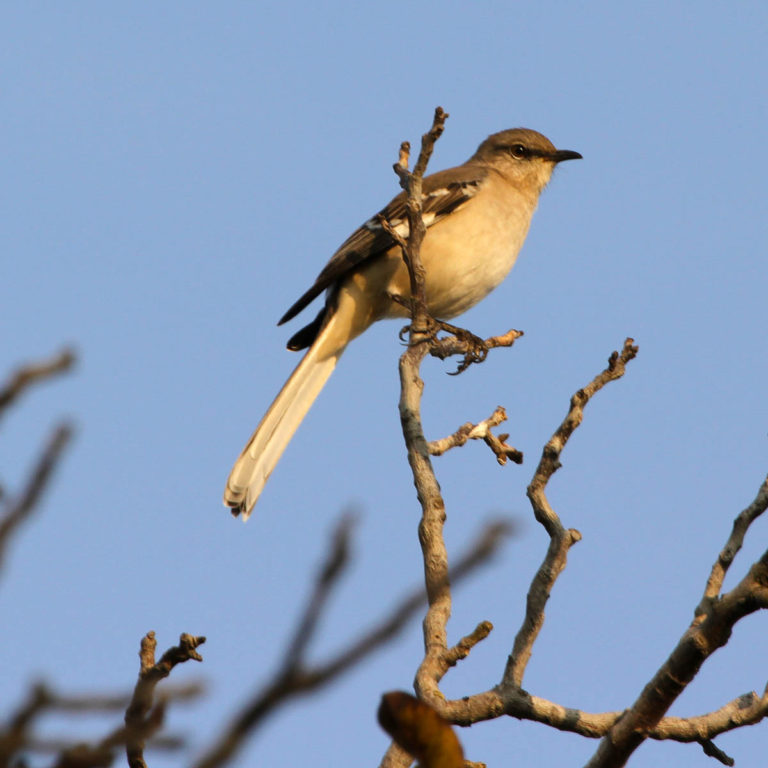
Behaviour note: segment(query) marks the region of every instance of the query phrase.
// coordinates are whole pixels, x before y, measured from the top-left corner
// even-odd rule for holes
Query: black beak
[[[555,163],[559,163],[563,161],[575,159],[582,159],[582,155],[576,151],[566,150],[557,150],[550,156]]]

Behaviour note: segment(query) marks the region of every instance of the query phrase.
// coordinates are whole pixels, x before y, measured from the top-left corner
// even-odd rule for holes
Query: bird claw
[[[419,334],[424,337],[423,341],[429,344],[431,354],[443,360],[453,355],[462,354],[463,358],[454,372],[449,372],[449,375],[458,375],[475,363],[481,363],[486,359],[490,348],[484,339],[465,329],[428,316],[427,321],[427,327],[419,330]],[[399,331],[399,338],[401,342],[408,344],[407,337],[411,330],[411,325],[406,325]],[[446,338],[437,338],[440,331],[451,335]]]
[[[465,329],[441,322],[441,329],[453,335],[458,342],[465,349],[463,359],[454,372],[449,372],[449,375],[457,375],[463,372],[473,364],[484,362],[489,352],[489,348],[485,341],[480,337]]]

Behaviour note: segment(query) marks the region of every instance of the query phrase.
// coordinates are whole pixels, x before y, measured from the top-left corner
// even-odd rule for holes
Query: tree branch
[[[430,455],[439,456],[453,448],[462,446],[472,439],[481,439],[486,443],[496,456],[499,464],[504,465],[508,459],[518,464],[522,464],[523,458],[522,452],[506,444],[509,434],[495,436],[490,429],[497,426],[507,419],[506,410],[499,405],[491,416],[477,424],[466,423],[452,434],[442,439],[429,442],[428,447]]]
[[[387,615],[355,638],[324,662],[312,665],[305,660],[305,652],[310,638],[301,634],[314,634],[321,608],[317,609],[317,601],[324,607],[348,560],[350,527],[349,518],[345,516],[335,528],[329,553],[319,571],[313,594],[300,618],[284,658],[277,666],[278,673],[243,706],[217,740],[195,763],[195,768],[213,768],[227,764],[235,757],[246,741],[267,718],[294,697],[315,690],[341,675],[366,658],[397,635],[425,603],[424,587],[412,590],[395,605]],[[460,557],[449,576],[458,582],[493,556],[510,529],[508,524],[499,522],[488,525],[480,533],[477,539]]]
[[[75,355],[70,349],[64,349],[47,361],[29,364],[21,367],[10,377],[8,381],[0,390],[0,415],[8,407],[29,387],[34,383],[50,378],[60,373],[68,371],[75,362]]]
[[[73,430],[69,424],[63,422],[53,431],[34,468],[24,488],[17,498],[2,499],[3,514],[0,520],[0,571],[4,564],[5,553],[12,533],[31,515],[47,487],[51,477],[60,460],[62,455],[72,436]]]
[[[713,567],[706,585],[702,600],[696,611],[697,615],[706,613],[713,600],[719,595],[726,574],[736,555],[743,545],[743,540],[750,526],[768,507],[768,477],[765,478],[753,502],[735,518],[730,536]]]
[[[150,631],[142,640],[139,654],[140,660],[140,673],[130,702],[125,713],[126,732],[124,736],[128,765],[132,768],[147,768],[143,755],[146,739],[158,730],[163,720],[165,704],[161,702],[153,706],[155,688],[160,681],[168,676],[176,665],[190,660],[203,661],[196,648],[205,642],[206,637],[181,634],[179,641],[179,645],[168,649],[157,663],[155,660],[155,652],[157,644],[154,631]]]
[[[109,713],[125,710],[131,699],[130,694],[61,694],[42,682],[31,686],[27,699],[0,729],[0,766],[8,766],[19,753],[54,753],[58,755],[57,765],[66,765],[78,768],[85,768],[92,765],[110,765],[113,761],[115,748],[125,744],[128,730],[123,726],[113,730],[105,737],[97,741],[85,743],[81,740],[41,739],[31,735],[33,725],[44,713],[77,714]],[[166,688],[163,694],[163,702],[183,700],[199,696],[202,690],[200,683]],[[166,737],[157,739],[153,738],[151,744],[152,748],[177,749],[184,743],[178,738]]]
[[[591,398],[609,382],[619,379],[625,372],[627,363],[635,357],[638,351],[632,339],[627,338],[621,352],[613,352],[609,358],[608,366],[587,385],[572,396],[568,413],[543,449],[542,455],[527,492],[535,517],[542,525],[550,536],[550,543],[546,556],[532,582],[528,592],[525,618],[518,633],[501,682],[501,687],[520,687],[536,639],[544,623],[544,609],[558,576],[566,566],[568,549],[582,538],[576,529],[565,529],[547,499],[546,490],[549,480],[560,467],[560,456],[572,434],[582,422],[584,409]]]
[[[624,765],[631,755],[656,727],[668,709],[694,677],[709,656],[728,642],[734,625],[742,618],[757,610],[768,607],[768,550],[749,570],[745,576],[734,589],[714,600],[707,594],[698,607],[694,620],[666,661],[645,687],[636,701],[603,739],[587,768],[610,768]],[[764,482],[753,503],[738,517],[729,543],[733,541],[739,545],[743,534],[735,529],[743,527],[739,521],[754,519],[765,507],[767,497]],[[707,592],[721,587],[722,555],[708,581]]]
[[[624,715],[625,710],[594,713],[563,705],[531,694],[521,689],[510,689],[502,691],[498,686],[488,691],[448,702],[442,708],[442,714],[456,725],[469,726],[504,715],[547,725],[561,731],[596,739],[603,738]],[[723,733],[748,725],[755,724],[768,717],[768,696],[759,697],[753,692],[739,697],[713,712],[688,718],[664,717],[647,735],[654,740],[669,740],[685,743],[690,743],[713,739]]]
[[[400,358],[401,395],[399,409],[407,453],[423,514],[419,527],[419,537],[423,554],[428,607],[424,623],[425,655],[416,676],[415,686],[418,696],[431,704],[440,699],[436,684],[441,675],[447,650],[446,627],[451,608],[451,601],[447,554],[442,533],[445,516],[445,507],[429,456],[429,451],[421,424],[420,405],[423,382],[419,375],[419,367],[428,350],[430,320],[425,303],[425,273],[420,256],[420,248],[426,229],[421,216],[422,204],[422,179],[435,142],[442,132],[447,115],[437,107],[431,130],[423,136],[420,155],[412,174],[402,167],[402,159],[395,167],[407,196],[409,238],[403,250],[411,281],[411,320],[408,349]]]

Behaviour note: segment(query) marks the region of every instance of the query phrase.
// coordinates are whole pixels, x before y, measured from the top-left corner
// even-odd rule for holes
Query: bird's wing
[[[388,251],[396,243],[391,235],[384,229],[379,220],[379,216],[383,216],[395,231],[403,237],[407,237],[409,232],[406,209],[406,197],[404,192],[398,195],[378,214],[361,225],[338,249],[316,279],[315,283],[291,306],[278,323],[283,324],[294,317],[324,291],[364,262]],[[458,167],[438,172],[425,178],[423,184],[423,219],[426,226],[430,227],[464,204],[475,195],[487,172],[483,166],[466,164]]]

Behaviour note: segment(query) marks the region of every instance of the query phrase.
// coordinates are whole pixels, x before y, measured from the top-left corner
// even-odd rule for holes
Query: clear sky
[[[202,676],[210,685],[204,702],[173,712],[168,728],[188,735],[194,755],[275,665],[339,512],[352,503],[362,510],[354,563],[311,651],[319,659],[378,617],[420,578],[416,503],[397,418],[397,324],[383,322],[351,347],[275,472],[247,526],[233,520],[219,502],[228,468],[298,358],[283,348],[292,330],[274,325],[346,236],[398,191],[391,167],[401,140],[417,142],[438,103],[451,114],[431,169],[462,163],[489,133],[522,124],[585,156],[556,170],[512,277],[460,322],[482,336],[522,327],[525,339],[457,378],[444,375],[454,364],[426,361],[424,415],[428,437],[439,437],[503,404],[509,412],[510,442],[527,453],[524,467],[499,467],[484,446],[475,444],[435,461],[448,507],[447,546],[456,554],[484,521],[501,513],[519,521],[519,534],[490,567],[455,590],[452,641],[486,618],[497,628],[443,683],[451,698],[484,690],[499,679],[524,607],[524,592],[548,544],[523,496],[539,451],[564,414],[571,393],[590,379],[629,334],[641,347],[626,376],[594,399],[549,491],[564,523],[583,532],[552,598],[524,685],[532,693],[588,711],[618,710],[631,702],[683,633],[736,513],[752,499],[768,468],[768,360],[765,331],[768,8],[764,2],[310,3],[5,2],[0,9],[0,103],[2,279],[0,283],[0,371],[74,344],[81,360],[74,374],[31,392],[1,425],[0,480],[16,489],[56,418],[71,416],[78,434],[39,513],[18,537],[0,583],[2,710],[8,712],[34,675],[70,691],[127,689],[135,680],[139,639],[152,628],[165,648],[183,631],[208,635],[203,666],[176,670],[176,682]],[[236,765],[376,765],[388,742],[374,721],[382,691],[409,688],[422,651],[418,620],[398,641],[329,690],[282,711],[251,744]],[[673,709],[673,715],[701,714],[766,683],[766,615],[747,618]],[[504,718],[461,733],[468,757],[490,765],[582,765],[597,743]],[[651,743],[634,756],[635,766],[706,766],[699,747]],[[717,739],[742,767],[764,763],[768,725]],[[767,521],[756,523],[729,584],[766,548]],[[188,761],[150,755],[153,767]],[[115,723],[103,721],[86,733],[102,735]]]

